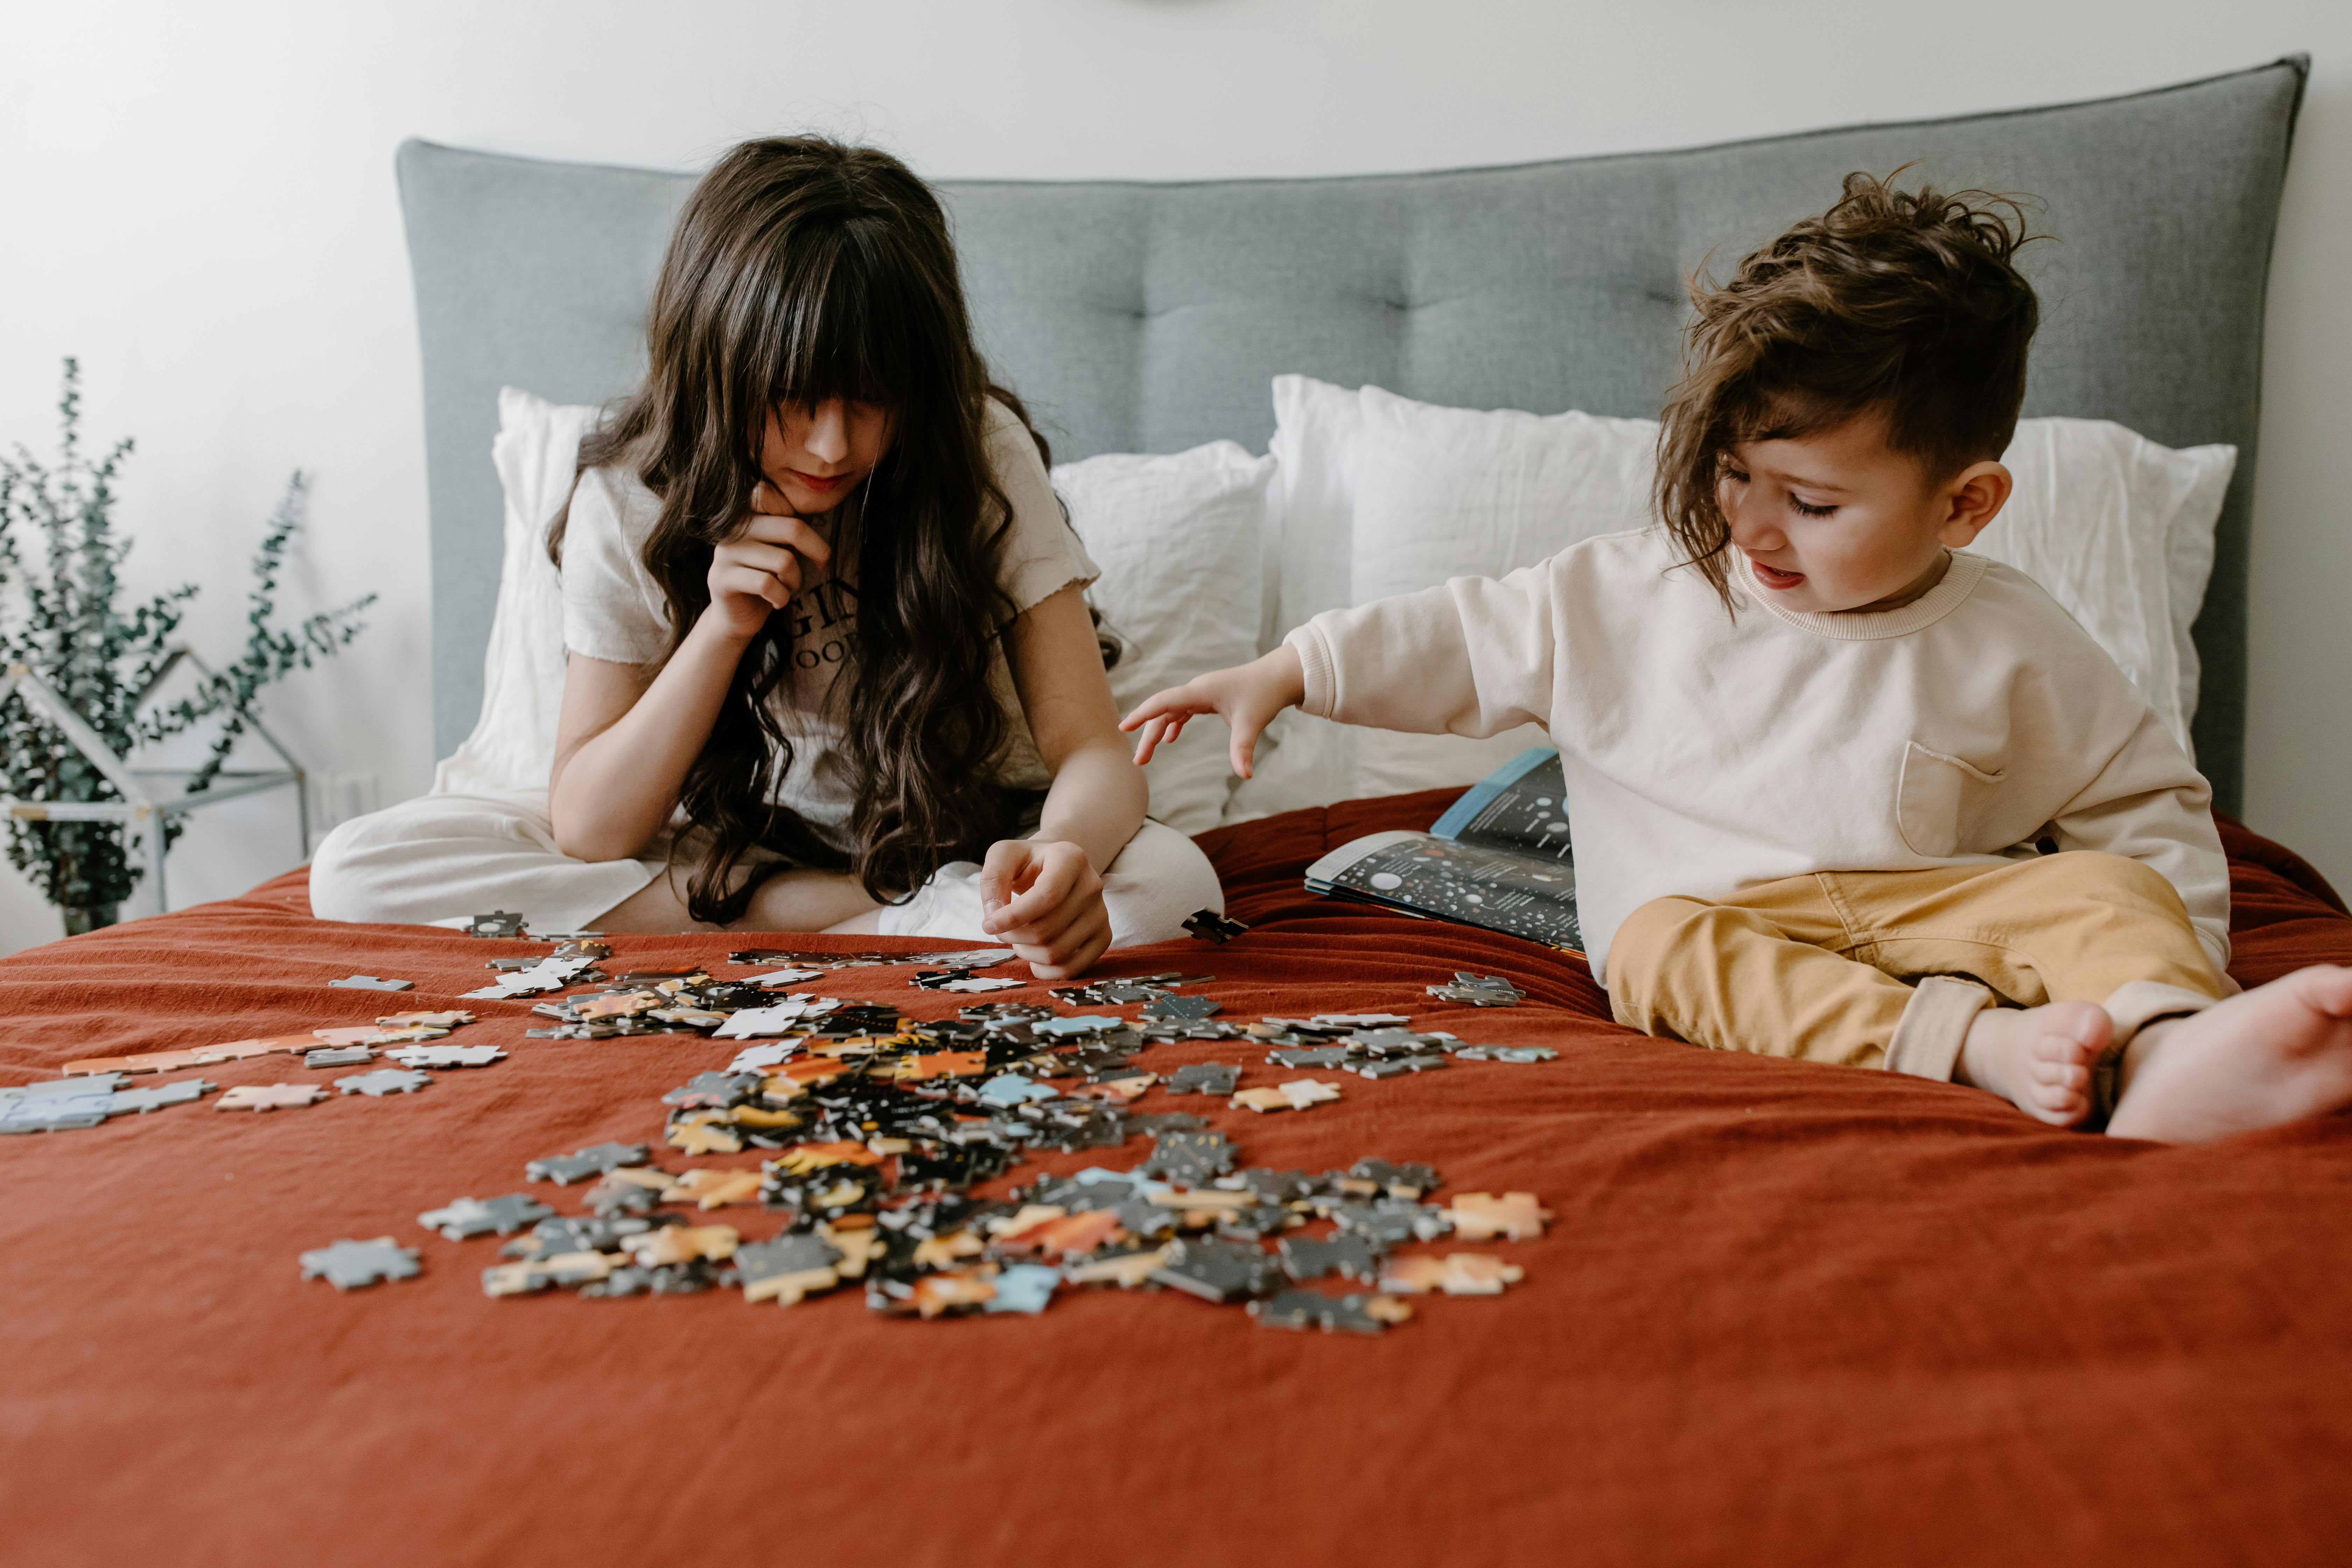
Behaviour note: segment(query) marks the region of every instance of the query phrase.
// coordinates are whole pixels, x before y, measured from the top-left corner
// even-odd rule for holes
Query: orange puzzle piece
[[[986,1271],[976,1268],[922,1276],[913,1285],[912,1300],[921,1317],[929,1319],[958,1307],[981,1305],[995,1297],[995,1289]]]
[[[1457,1237],[1465,1241],[1486,1241],[1500,1237],[1513,1241],[1539,1239],[1551,1212],[1542,1209],[1535,1194],[1513,1191],[1498,1198],[1488,1193],[1460,1194],[1447,1212]]]
[[[664,1202],[695,1201],[699,1208],[706,1210],[757,1197],[762,1178],[757,1170],[725,1170],[714,1168],[695,1168],[681,1173],[659,1194]]]
[[[697,1227],[666,1227],[622,1238],[622,1245],[640,1268],[683,1263],[700,1257],[721,1262],[733,1255],[740,1236],[732,1226],[712,1226]]]
[[[973,1076],[988,1071],[985,1052],[938,1052],[904,1058],[897,1067],[893,1077],[902,1081],[926,1081],[942,1078]]]
[[[666,1132],[666,1142],[688,1154],[732,1153],[741,1152],[740,1138],[726,1123],[727,1113],[723,1111],[700,1111],[681,1119]]]
[[[805,1175],[813,1172],[841,1164],[873,1166],[881,1163],[881,1157],[859,1143],[845,1142],[795,1145],[771,1163],[771,1168],[791,1176]]]

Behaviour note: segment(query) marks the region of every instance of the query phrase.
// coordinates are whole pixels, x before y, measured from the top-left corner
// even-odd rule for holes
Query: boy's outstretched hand
[[[1213,711],[1223,719],[1231,731],[1231,763],[1236,775],[1252,777],[1255,743],[1268,723],[1285,709],[1299,704],[1305,698],[1304,669],[1297,651],[1286,644],[1250,664],[1210,672],[1184,685],[1161,691],[1146,700],[1119,722],[1122,731],[1139,731],[1135,759],[1138,765],[1148,763],[1158,746],[1175,741],[1191,717]]]

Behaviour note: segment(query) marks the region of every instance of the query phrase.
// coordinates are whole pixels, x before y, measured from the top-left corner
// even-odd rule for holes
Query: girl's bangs
[[[766,401],[813,405],[837,399],[896,409],[903,407],[917,379],[913,362],[919,295],[845,230],[836,230],[829,245],[804,247],[796,266],[770,295],[772,320],[761,335],[772,347]]]

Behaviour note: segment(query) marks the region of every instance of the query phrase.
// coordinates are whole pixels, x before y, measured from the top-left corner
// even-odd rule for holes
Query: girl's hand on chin
[[[1083,849],[1073,842],[1025,840],[1001,840],[990,847],[979,879],[983,907],[982,931],[1012,947],[1041,980],[1061,980],[1080,974],[1108,948],[1111,932],[1100,880]]]
[[[752,509],[728,539],[715,546],[707,582],[710,601],[703,617],[725,634],[745,641],[757,635],[772,611],[786,607],[796,594],[828,564],[832,547],[804,519],[780,510],[785,504],[764,482],[754,490]]]

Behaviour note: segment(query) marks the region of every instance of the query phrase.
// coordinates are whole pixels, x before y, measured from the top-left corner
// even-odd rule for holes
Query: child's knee
[[[1719,907],[1687,897],[1668,896],[1641,905],[1623,920],[1611,940],[1604,983],[1615,1022],[1652,1034],[1661,981],[1674,955],[1708,939],[1708,927],[1722,912]]]
[[[2089,906],[2113,908],[2119,906],[2140,913],[2158,915],[2186,926],[2190,919],[2177,888],[2162,874],[2140,859],[2103,851],[2066,851],[2032,863],[2043,869],[2054,894],[2070,895]]]
[[[1223,893],[1213,867],[1197,845],[1180,832],[1148,819],[1104,873],[1104,899],[1113,930],[1113,947],[1126,947],[1187,937],[1182,921],[1202,908],[1223,911]]]

